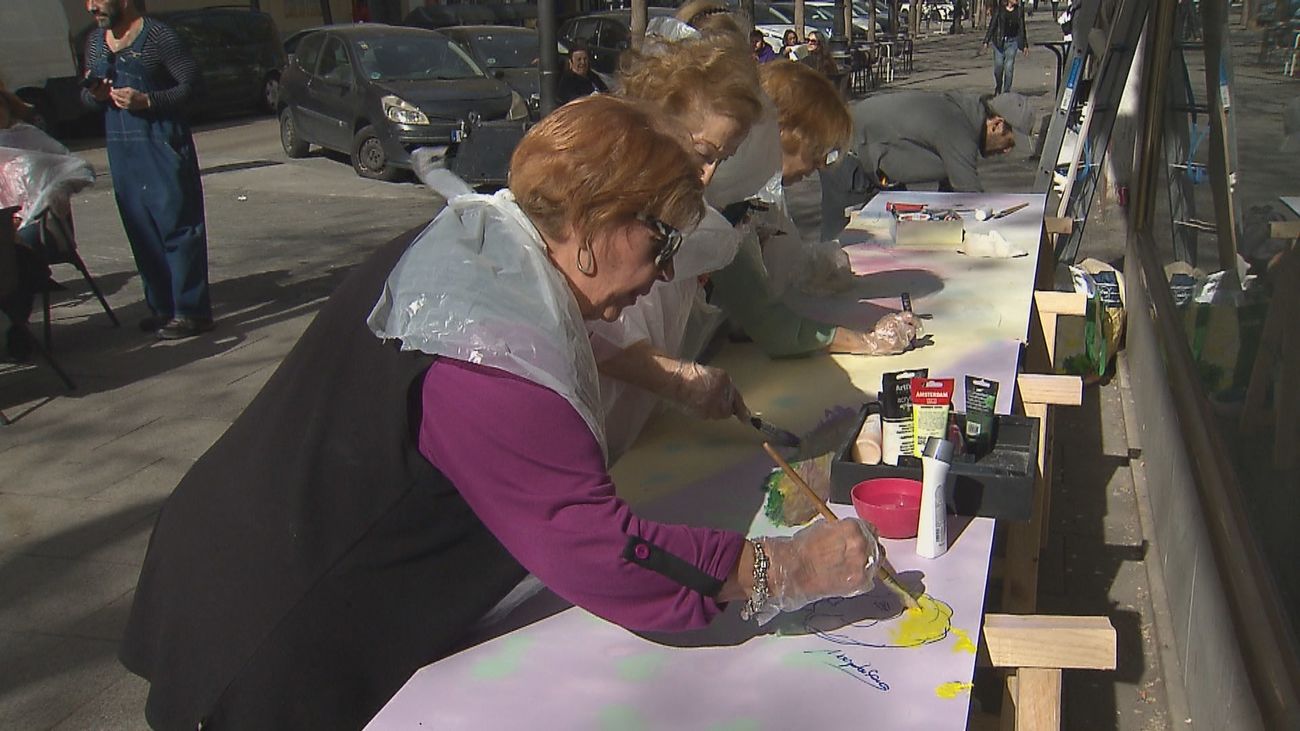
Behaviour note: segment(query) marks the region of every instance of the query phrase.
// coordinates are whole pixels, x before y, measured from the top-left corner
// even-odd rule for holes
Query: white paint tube
[[[929,370],[924,368],[883,374],[880,395],[882,426],[882,459],[884,463],[897,466],[900,454],[912,455],[913,429],[911,407],[911,379],[915,377],[926,377]]]
[[[938,558],[948,550],[946,498],[946,483],[953,452],[953,444],[944,438],[932,437],[927,440],[921,456],[923,471],[921,506],[916,543],[917,555],[929,559]]]

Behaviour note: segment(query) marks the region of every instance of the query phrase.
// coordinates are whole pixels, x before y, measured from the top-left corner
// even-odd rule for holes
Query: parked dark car
[[[464,51],[440,33],[429,30],[373,24],[326,27],[302,37],[284,74],[279,115],[282,145],[289,157],[302,157],[313,144],[350,155],[355,171],[363,177],[393,181],[410,163],[410,153],[420,146],[446,146],[454,159],[466,137],[494,122],[508,123],[521,136],[528,114],[526,102],[503,81],[490,76]],[[498,182],[497,178],[473,180],[477,172],[466,178],[470,183]],[[504,181],[504,167],[498,179]]]
[[[490,73],[505,81],[528,102],[531,118],[537,120],[540,103],[540,90],[539,63],[540,45],[537,30],[520,27],[493,25],[449,26],[438,31],[459,45]],[[562,55],[566,52],[561,44],[558,52]]]
[[[619,55],[631,45],[630,10],[618,10],[590,14],[569,19],[561,27],[557,34],[561,43],[570,48],[580,43],[589,49],[592,69],[605,74],[612,74],[617,71]],[[659,7],[648,7],[649,18],[674,15],[676,9]]]

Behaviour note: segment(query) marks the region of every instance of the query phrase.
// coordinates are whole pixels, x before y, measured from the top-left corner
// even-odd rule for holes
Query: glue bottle
[[[923,482],[916,546],[916,553],[923,558],[936,558],[944,554],[948,549],[946,511],[946,482],[953,451],[952,443],[942,438],[932,437],[927,440],[922,452]]]

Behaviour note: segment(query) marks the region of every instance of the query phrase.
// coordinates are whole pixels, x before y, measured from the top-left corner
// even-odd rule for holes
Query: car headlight
[[[387,119],[397,124],[416,125],[430,125],[429,118],[416,106],[394,95],[387,95],[381,98],[382,108]]]
[[[528,108],[527,104],[521,95],[515,91],[511,91],[511,105],[506,118],[510,121],[517,121],[527,119],[528,115]]]

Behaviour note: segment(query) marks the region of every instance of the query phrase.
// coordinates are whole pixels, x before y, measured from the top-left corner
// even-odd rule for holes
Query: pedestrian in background
[[[820,31],[811,30],[807,34],[807,43],[809,54],[800,60],[834,81],[840,71],[831,54]]]
[[[209,291],[206,228],[198,160],[186,114],[201,81],[197,64],[179,35],[163,22],[142,16],[128,0],[86,0],[97,27],[88,35],[85,56],[83,102],[105,114],[105,140],[118,208],[143,284],[150,315],[139,322],[141,329],[163,339],[188,338],[213,328]]]
[[[777,54],[792,61],[799,61],[797,49],[801,44],[795,30],[791,29],[784,32],[782,47],[781,47]]]
[[[591,70],[589,49],[585,46],[575,44],[570,50],[568,62],[557,83],[557,102],[561,104],[596,93],[603,93],[607,91],[607,86],[596,73]]]
[[[752,54],[758,63],[764,63],[769,62],[778,58],[777,54],[768,44],[761,31],[756,29],[751,31],[749,35]]]
[[[993,45],[993,71],[995,82],[995,94],[1011,91],[1014,72],[1015,56],[1018,50],[1028,55],[1029,48],[1026,35],[1024,10],[1017,0],[1002,0],[991,17],[983,44],[985,48]]]

